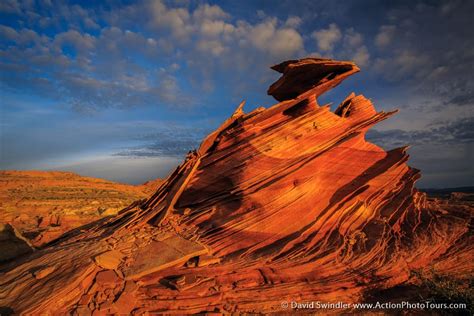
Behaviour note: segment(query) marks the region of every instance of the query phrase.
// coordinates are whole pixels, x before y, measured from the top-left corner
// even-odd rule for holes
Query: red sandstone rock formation
[[[304,59],[285,62],[272,68],[284,74],[267,92],[281,102],[267,109],[261,108],[246,114],[242,103],[233,115],[203,141],[199,149],[189,153],[186,159],[161,185],[154,195],[144,202],[132,204],[113,218],[99,221],[81,230],[72,231],[40,250],[1,267],[0,284],[0,306],[6,306],[19,313],[53,313],[94,314],[119,313],[276,312],[282,312],[281,301],[330,301],[361,302],[371,293],[404,283],[409,279],[411,270],[425,268],[432,264],[441,266],[447,274],[461,269],[463,275],[473,276],[473,237],[468,223],[471,209],[453,211],[426,201],[425,195],[413,189],[420,172],[406,165],[406,147],[386,151],[364,139],[368,128],[396,113],[377,112],[369,100],[361,95],[350,94],[333,113],[328,106],[319,106],[316,98],[359,70],[353,63],[318,59]],[[444,256],[450,253],[457,256],[454,263]],[[45,271],[40,279],[33,271]]]

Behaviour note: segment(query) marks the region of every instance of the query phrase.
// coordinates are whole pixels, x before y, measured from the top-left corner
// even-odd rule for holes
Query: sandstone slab
[[[117,250],[112,250],[103,253],[95,257],[94,259],[97,265],[105,269],[117,269],[124,255],[123,253]]]
[[[190,258],[204,254],[208,252],[206,248],[195,242],[190,241],[178,236],[172,236],[161,241],[153,241],[145,247],[139,249],[134,255],[134,259],[129,267],[124,270],[126,280],[130,280],[137,279],[145,275],[165,269],[172,266],[181,265],[187,262]]]

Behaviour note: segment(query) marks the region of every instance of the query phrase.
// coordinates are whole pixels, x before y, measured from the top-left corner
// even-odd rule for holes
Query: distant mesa
[[[57,314],[236,313],[276,313],[294,311],[282,307],[281,301],[362,302],[391,299],[381,295],[389,290],[403,298],[406,292],[395,290],[401,286],[421,288],[420,282],[430,273],[466,285],[474,275],[474,243],[471,224],[473,206],[456,199],[443,201],[428,198],[413,187],[421,172],[408,166],[406,146],[387,151],[365,140],[366,130],[397,112],[378,112],[366,97],[352,93],[332,112],[329,107],[319,105],[317,98],[360,69],[353,63],[311,58],[284,62],[271,68],[283,74],[267,92],[280,102],[266,109],[259,108],[249,113],[243,112],[243,102],[231,117],[204,139],[198,149],[190,152],[182,163],[154,189],[154,193],[145,200],[134,203],[120,211],[117,216],[100,219],[84,227],[70,231],[35,252],[0,266],[0,304],[22,314]],[[59,268],[41,278],[25,277],[25,273],[45,264]]]

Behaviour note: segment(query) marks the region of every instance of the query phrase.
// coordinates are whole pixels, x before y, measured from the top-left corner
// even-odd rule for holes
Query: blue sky
[[[332,102],[335,107],[352,91],[370,97],[378,110],[401,109],[397,116],[377,126],[369,133],[368,138],[387,149],[409,144],[411,157],[409,164],[423,171],[419,187],[448,187],[473,185],[474,127],[474,41],[472,37],[474,6],[472,1],[185,1],[5,1],[0,2],[0,66],[1,70],[0,121],[0,169],[41,169],[71,170],[81,174],[125,182],[138,183],[165,175],[177,165],[188,150],[196,147],[202,137],[222,122],[242,100],[246,100],[246,110],[275,103],[266,93],[267,88],[279,75],[268,67],[286,59],[317,56],[356,61],[362,71],[322,97],[320,102]]]

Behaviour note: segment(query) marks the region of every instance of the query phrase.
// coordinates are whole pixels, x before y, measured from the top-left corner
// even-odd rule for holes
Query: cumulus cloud
[[[148,3],[147,8],[151,14],[151,19],[149,22],[151,26],[164,28],[170,30],[175,38],[182,40],[186,39],[190,34],[191,29],[189,23],[190,15],[187,9],[183,8],[169,8],[164,4],[160,1],[152,1]]]
[[[319,30],[313,32],[311,36],[317,41],[317,45],[320,51],[325,52],[331,52],[336,44],[341,38],[342,34],[338,26],[334,23],[331,23],[327,29],[323,29]]]
[[[312,38],[316,39],[317,45],[319,51],[312,54],[318,57],[327,57],[354,61],[358,66],[368,66],[370,55],[368,48],[364,43],[364,38],[362,34],[358,32],[352,27],[342,30],[337,25],[333,23],[326,29],[315,30],[312,34]]]
[[[379,29],[379,31],[375,38],[375,45],[379,48],[383,48],[390,44],[392,41],[396,31],[396,26],[392,25],[382,25]]]
[[[206,19],[201,22],[199,31],[203,36],[208,37],[216,37],[220,35],[231,35],[235,32],[235,27],[231,24],[224,22],[226,21],[220,20],[210,20]]]
[[[2,37],[8,41],[11,41],[18,45],[18,46],[23,47],[30,45],[39,45],[43,44],[47,42],[47,37],[39,35],[36,31],[29,29],[23,28],[19,30],[16,30],[11,27],[3,25],[0,25],[0,33]]]
[[[368,49],[364,44],[364,40],[362,34],[358,32],[353,28],[349,28],[344,32],[343,41],[343,46],[341,54],[346,58],[353,60],[357,65],[361,66],[365,66],[368,64],[370,56]]]
[[[245,29],[244,35],[246,32],[250,41],[255,47],[264,52],[276,56],[288,56],[302,49],[303,47],[303,41],[301,36],[295,29],[289,28],[277,28],[277,19],[269,19],[255,26],[247,25],[241,27]]]
[[[221,41],[217,40],[201,40],[197,42],[197,49],[203,52],[209,53],[213,56],[217,57],[221,55],[226,49],[226,48]]]
[[[247,73],[248,78],[254,78],[248,82],[262,81],[268,65],[286,58],[296,58],[304,54],[304,39],[296,28],[301,23],[301,19],[291,15],[284,21],[266,15],[254,23],[240,19],[236,20],[232,16],[217,5],[200,4],[194,10],[187,7],[171,7],[160,2],[154,5],[159,8],[154,10],[162,15],[173,15],[174,10],[186,10],[187,13],[182,13],[182,27],[179,28],[186,33],[164,32],[174,25],[156,24],[152,30],[161,40],[166,39],[166,43],[173,43],[173,47],[169,47],[160,50],[173,55],[174,59],[184,62],[188,71],[188,79],[193,87],[197,87],[208,94],[213,91],[214,81],[219,72],[230,69],[239,73]],[[133,4],[128,10],[123,9],[121,14],[125,17],[120,19],[118,13],[114,13],[114,19],[122,24],[127,20],[134,21],[130,16],[147,15],[148,13],[140,9],[140,4]],[[248,89],[249,87],[244,88],[242,82],[238,82],[232,77],[225,77],[227,84],[235,89]],[[133,28],[133,24],[129,24],[129,28]]]
[[[370,55],[366,46],[361,46],[357,48],[356,48],[353,55],[352,54],[352,59],[357,65],[362,66],[366,66],[368,63],[370,56]]]
[[[416,79],[422,79],[429,75],[429,70],[431,62],[429,56],[425,53],[417,53],[412,50],[407,48],[408,49],[400,49],[394,53],[392,58],[379,58],[375,60],[374,69],[381,74],[387,79],[393,81],[404,79],[408,77],[413,77]]]
[[[8,71],[9,75],[2,78],[2,83],[7,89],[28,91],[43,97],[48,97],[62,103],[67,104],[73,109],[82,113],[93,113],[101,108],[116,107],[131,107],[160,102],[170,105],[192,104],[185,94],[181,93],[176,79],[170,71],[151,71],[133,62],[122,59],[126,47],[135,46],[144,52],[153,45],[144,37],[129,31],[124,32],[117,28],[103,30],[98,38],[72,30],[65,32],[59,33],[53,38],[48,38],[46,42],[23,50],[16,47],[9,47],[2,52],[5,62],[1,65],[3,70]],[[70,49],[74,49],[76,54],[70,56]],[[175,71],[179,68],[175,65],[169,69]]]
[[[291,28],[297,28],[301,25],[302,21],[302,20],[300,17],[296,16],[289,16],[285,22],[284,25]]]
[[[210,5],[205,3],[199,6],[198,7],[192,14],[194,19],[200,21],[208,19],[212,20],[225,19],[229,18],[230,16],[229,14],[224,11],[217,5]]]
[[[189,80],[192,86],[196,85],[205,92],[213,91],[213,81],[219,71],[232,69],[241,73],[250,72],[247,76],[256,76],[256,80],[260,81],[269,64],[288,58],[296,58],[304,54],[304,40],[297,28],[302,22],[301,18],[290,15],[285,21],[264,14],[256,21],[252,23],[242,19],[236,19],[226,12],[220,6],[201,3],[194,8],[177,4],[171,4],[160,1],[154,1],[128,5],[108,13],[105,19],[110,22],[113,27],[135,29],[137,20],[143,20],[146,27],[144,31],[152,35],[161,46],[160,53],[166,53],[171,59],[179,60],[187,65]],[[239,82],[231,82],[230,86],[235,87],[242,86]],[[232,81],[231,76],[225,79]]]
[[[15,41],[16,40],[18,36],[18,32],[14,29],[10,27],[4,25],[0,25],[0,36],[6,40],[13,41]]]
[[[75,30],[68,30],[67,32],[63,32],[56,35],[53,42],[53,45],[57,45],[58,49],[62,49],[65,45],[69,45],[74,48],[78,52],[82,52],[89,51],[93,49],[95,45],[96,38],[86,33],[82,34]]]

